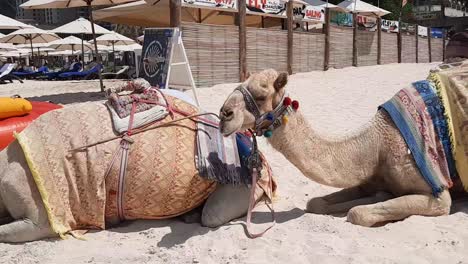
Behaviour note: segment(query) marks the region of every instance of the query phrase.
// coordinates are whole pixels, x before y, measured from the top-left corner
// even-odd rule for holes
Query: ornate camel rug
[[[388,113],[403,136],[422,175],[432,189],[434,195],[438,196],[443,190],[452,186],[452,179],[459,176],[467,190],[468,183],[468,63],[463,63],[455,67],[444,67],[432,72],[427,80],[415,82],[411,87],[401,90],[390,100],[380,106]]]
[[[194,120],[186,119],[173,124],[133,135],[129,152],[127,172],[123,185],[119,187],[119,166],[113,166],[105,177],[114,154],[120,146],[120,138],[77,151],[69,151],[117,136],[112,128],[111,115],[105,105],[100,103],[80,104],[44,114],[16,137],[23,150],[29,167],[42,198],[52,229],[62,237],[74,230],[105,229],[105,218],[113,218],[122,213],[125,219],[163,219],[180,215],[200,205],[215,190],[216,182],[200,177],[195,161],[197,126]],[[166,96],[168,102],[174,107],[190,114],[199,113],[197,108],[174,97]],[[270,170],[266,162],[256,187],[257,201],[267,187]],[[173,120],[170,116],[166,116],[157,125]],[[174,113],[174,118],[182,117],[179,113]],[[270,198],[273,194],[265,191]],[[119,213],[118,207],[124,209]]]

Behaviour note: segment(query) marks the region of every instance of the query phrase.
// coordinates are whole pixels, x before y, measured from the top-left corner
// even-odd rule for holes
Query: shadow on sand
[[[92,102],[96,101],[105,100],[105,94],[101,92],[79,92],[75,93],[65,93],[49,95],[30,97],[24,98],[33,101],[42,101],[49,102],[57,104],[68,104],[88,102]]]
[[[200,236],[217,230],[219,228],[210,228],[201,226],[199,223],[193,224],[187,224],[181,221],[179,217],[175,219],[161,220],[141,220],[125,222],[114,228],[108,229],[109,232],[126,233],[131,233],[138,232],[148,238],[157,238],[157,235],[150,230],[169,227],[171,229],[170,233],[164,235],[158,243],[157,247],[170,248],[183,244],[191,237]],[[276,223],[283,223],[297,218],[303,215],[304,211],[298,208],[294,208],[288,211],[276,212]],[[267,224],[271,222],[271,216],[270,212],[254,212],[252,216],[252,224]],[[232,226],[242,225],[246,232],[245,217],[234,220],[234,221],[242,221],[238,223],[229,223],[223,226],[229,228]],[[256,228],[256,230],[260,229],[265,227],[264,226]]]

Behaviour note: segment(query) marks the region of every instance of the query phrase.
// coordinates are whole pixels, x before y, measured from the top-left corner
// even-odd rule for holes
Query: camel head
[[[256,115],[251,108],[258,108],[258,114],[262,115],[273,110],[280,102],[285,92],[285,85],[287,84],[288,74],[283,72],[279,73],[271,68],[257,73],[249,74],[247,80],[234,90],[228,97],[220,110],[220,130],[223,135],[227,136],[238,131],[242,131],[251,128],[255,126]],[[253,102],[250,102],[244,98],[247,97],[252,98]],[[247,92],[250,96],[244,94]]]

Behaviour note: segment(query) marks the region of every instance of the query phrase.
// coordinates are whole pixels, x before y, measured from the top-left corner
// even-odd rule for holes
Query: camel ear
[[[245,79],[247,79],[251,76],[251,72],[249,70],[246,74]]]
[[[274,83],[274,88],[278,91],[285,87],[286,83],[287,85],[288,77],[288,73],[284,72],[280,72]]]

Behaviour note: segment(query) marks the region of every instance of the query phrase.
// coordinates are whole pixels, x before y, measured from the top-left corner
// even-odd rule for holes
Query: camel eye
[[[267,84],[262,84],[261,87],[266,89],[268,86]]]

